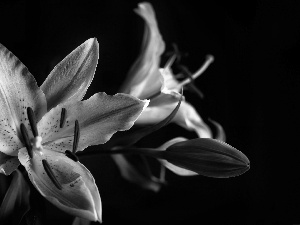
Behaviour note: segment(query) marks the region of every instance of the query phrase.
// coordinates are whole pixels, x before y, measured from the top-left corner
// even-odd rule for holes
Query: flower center
[[[42,138],[43,137],[39,136],[35,117],[34,113],[31,107],[27,107],[27,114],[28,118],[34,137],[30,142],[29,138],[28,133],[26,126],[22,123],[21,122],[20,128],[24,144],[27,150],[28,154],[31,160],[33,157],[33,150],[37,150],[41,152],[43,148],[42,143]],[[73,146],[72,152],[68,150],[66,150],[65,155],[69,158],[76,162],[78,162],[78,158],[75,154],[77,150],[80,136],[80,129],[78,120],[76,120],[75,123],[74,135]],[[42,159],[42,164],[45,171],[48,176],[55,186],[60,190],[62,190],[62,185],[60,184],[46,159]],[[63,128],[65,123],[66,115],[66,109],[62,107],[60,123],[60,128]]]
[[[41,136],[37,136],[32,139],[32,143],[31,143],[34,150],[42,150],[42,138]]]

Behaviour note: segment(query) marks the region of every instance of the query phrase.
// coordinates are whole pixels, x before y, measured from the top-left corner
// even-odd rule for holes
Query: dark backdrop
[[[155,9],[160,29],[168,51],[172,50],[172,42],[176,43],[181,51],[189,54],[182,62],[194,72],[203,62],[207,53],[215,56],[215,61],[203,76],[196,80],[196,85],[206,94],[203,102],[188,92],[188,98],[206,120],[208,116],[224,125],[227,136],[227,142],[246,154],[251,162],[251,170],[239,177],[228,179],[213,179],[200,176],[188,178],[167,173],[168,185],[158,193],[143,190],[123,180],[111,159],[107,155],[81,160],[95,175],[103,203],[103,224],[117,224],[122,223],[141,224],[267,224],[300,223],[297,213],[299,209],[299,187],[296,182],[299,178],[297,171],[297,134],[299,122],[296,106],[297,90],[299,83],[300,6],[298,2],[250,1],[231,2],[201,1],[195,2],[171,1],[150,1]],[[103,91],[109,94],[116,93],[139,51],[143,34],[143,20],[132,11],[137,5],[138,1],[99,0],[95,1],[69,2],[52,0],[39,2],[17,1],[0,1],[1,15],[0,42],[16,55],[29,69],[40,85],[54,66],[75,48],[89,38],[97,37],[100,48],[100,56],[94,80],[87,93],[86,98],[97,92]],[[197,136],[174,125],[170,126],[150,136],[144,143],[155,147],[172,137],[183,135],[190,138]],[[59,216],[63,222],[71,219],[50,205],[46,205],[48,221]]]

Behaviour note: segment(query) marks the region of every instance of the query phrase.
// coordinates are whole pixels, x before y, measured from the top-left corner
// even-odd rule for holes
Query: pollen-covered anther
[[[26,126],[22,123],[21,122],[20,128],[24,144],[27,150],[29,157],[31,158],[33,157],[32,146],[29,139],[28,132]]]
[[[43,158],[42,162],[44,169],[46,172],[48,176],[55,186],[60,190],[62,190],[62,186],[61,185],[56,178],[48,162],[44,159]]]
[[[27,114],[28,118],[32,131],[34,137],[37,137],[38,135],[38,131],[36,123],[35,115],[31,107],[28,107],[27,110]]]
[[[75,121],[74,135],[73,146],[72,153],[75,154],[77,150],[80,136],[80,129],[78,120]]]
[[[64,108],[62,108],[61,113],[60,124],[60,128],[63,128],[65,123],[66,117],[66,109]]]

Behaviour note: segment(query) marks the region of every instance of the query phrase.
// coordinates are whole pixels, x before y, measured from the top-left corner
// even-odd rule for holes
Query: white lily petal
[[[26,149],[22,148],[19,152],[18,156],[21,163],[27,170],[30,180],[39,192],[49,201],[62,210],[72,215],[95,221],[101,221],[101,213],[102,213],[100,196],[96,185],[94,179],[88,170],[80,162],[75,162],[64,155],[64,154],[51,151],[45,145],[42,151],[33,150],[33,157],[31,160]],[[42,161],[43,159],[47,160],[55,177],[61,186],[61,190],[56,187],[45,171]]]
[[[170,163],[167,160],[161,159],[158,160],[167,168],[171,171],[178,175],[183,176],[191,176],[198,175],[198,174],[192,171],[182,168]],[[186,141],[187,139],[182,137],[179,137],[172,139],[161,146],[157,148],[161,150],[167,150],[165,149],[172,145],[176,143]]]
[[[29,131],[30,129],[27,118],[27,107],[30,107],[34,110],[37,120],[40,120],[42,116],[46,113],[47,107],[46,99],[43,93],[38,87],[34,78],[23,64],[8,50],[0,44],[0,103],[1,107],[0,114],[0,124],[1,128],[0,135],[0,151],[8,155],[17,156],[17,150],[24,146],[23,145],[20,140],[21,139],[20,128],[20,124],[23,122]]]
[[[7,191],[0,207],[0,220],[2,224],[17,224],[14,222],[21,222],[22,219],[25,214],[29,211],[30,207],[29,201],[30,191],[30,187],[26,180],[24,178],[22,174],[19,170],[16,170],[14,174],[13,173],[13,178]]]
[[[59,104],[68,101],[80,101],[84,96],[94,76],[95,71],[99,55],[99,47],[96,38],[91,38],[83,43],[73,51],[58,64],[51,72],[41,87],[46,96],[49,110]]]
[[[181,94],[178,92],[182,89],[178,86],[179,82],[175,79],[173,74],[171,68],[170,69],[171,64],[167,64],[169,65],[164,68],[158,69],[161,74],[162,84],[161,89],[159,94],[151,99],[149,107],[155,106],[159,106],[171,104],[177,102],[181,98]]]
[[[162,106],[174,103],[178,103],[181,97],[181,94],[176,91],[167,90],[163,90],[159,95],[152,98],[151,98],[150,102],[149,107],[153,107]],[[183,95],[183,100],[185,99]]]
[[[182,86],[177,85],[180,83],[175,79],[175,78],[171,68],[171,65],[169,65],[164,68],[161,68],[160,71],[161,75],[162,73],[163,81],[164,81],[163,84],[162,91],[170,90],[178,92],[180,91]]]
[[[193,106],[186,102],[187,101],[182,101],[179,109],[172,121],[176,123],[186,129],[191,131],[195,131],[199,137],[204,138],[212,138],[212,133],[210,129],[204,122],[200,116],[196,111]],[[136,124],[152,124],[157,123],[164,119],[173,111],[176,106],[175,104],[164,105],[166,106],[152,107],[147,107],[142,113],[136,122]]]
[[[208,120],[216,127],[217,133],[215,138],[213,138],[223,142],[226,142],[226,134],[224,129],[221,124],[211,119]]]
[[[91,222],[88,220],[82,218],[76,217],[73,222],[72,225],[90,225]]]
[[[149,101],[145,100],[142,101],[132,96],[124,94],[117,94],[113,96],[107,95],[104,93],[100,93],[93,95],[90,99],[80,102],[69,102],[59,105],[46,114],[38,124],[38,129],[40,132],[44,142],[55,151],[63,151],[72,149],[74,129],[75,120],[79,120],[80,132],[80,137],[78,147],[78,152],[84,149],[88,146],[102,144],[109,140],[114,133],[118,131],[128,130],[133,125],[135,121],[144,109],[148,105]],[[66,120],[64,128],[60,128],[60,117],[62,108],[66,108]]]
[[[5,153],[0,152],[0,173],[1,173],[5,175],[9,175],[18,168],[18,167],[20,163],[17,157],[4,154]]]
[[[143,99],[148,98],[153,95],[160,92],[162,84],[162,80],[161,75],[159,71],[160,57],[164,51],[165,45],[160,34],[156,20],[154,11],[150,3],[140,3],[135,11],[138,14],[144,19],[146,23],[144,37],[141,52],[138,58],[130,70],[121,90],[121,92],[125,93],[129,93],[134,96]]]

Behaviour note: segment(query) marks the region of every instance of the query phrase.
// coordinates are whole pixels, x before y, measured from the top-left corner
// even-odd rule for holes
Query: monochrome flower
[[[0,45],[0,94],[1,118],[0,125],[1,129],[0,138],[0,172],[6,175],[11,174],[21,164],[26,168],[29,178],[38,191],[47,199],[59,208],[70,214],[94,221],[101,221],[101,202],[99,193],[92,174],[77,159],[75,153],[84,150],[87,146],[102,144],[109,140],[115,132],[129,129],[142,111],[148,105],[148,101],[142,101],[127,94],[118,94],[111,96],[101,93],[95,94],[87,100],[81,101],[93,77],[98,59],[98,44],[96,39],[89,39],[76,49],[55,67],[41,87],[38,87],[34,78],[23,64],[10,52],[4,46]]]

